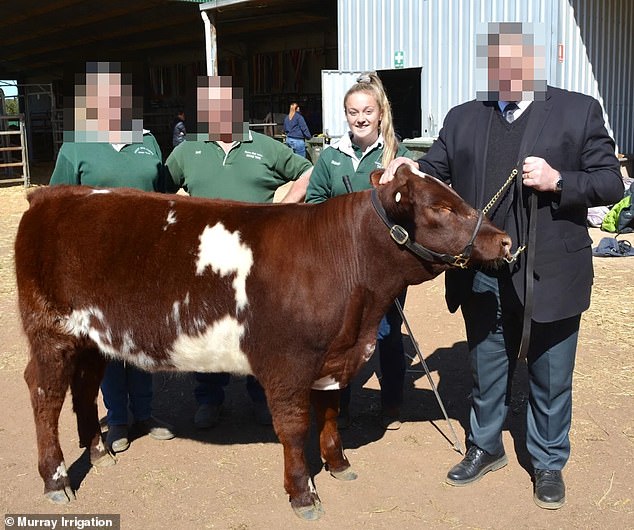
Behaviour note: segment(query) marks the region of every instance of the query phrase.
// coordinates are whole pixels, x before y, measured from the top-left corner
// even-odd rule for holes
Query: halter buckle
[[[460,255],[454,256],[454,260],[451,264],[452,266],[464,269],[467,268],[468,264],[470,260],[470,257],[466,257],[461,254]]]
[[[390,235],[394,241],[400,245],[405,245],[409,238],[408,232],[404,228],[399,225],[393,225],[390,229]]]

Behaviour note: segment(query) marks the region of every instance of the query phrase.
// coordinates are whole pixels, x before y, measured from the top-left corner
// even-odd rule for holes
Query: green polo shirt
[[[229,152],[225,153],[222,147],[213,141],[185,141],[174,149],[166,161],[168,188],[174,191],[181,187],[192,196],[211,198],[217,198],[262,203],[272,202],[276,190],[285,183],[296,180],[304,173],[311,168],[311,164],[304,158],[295,154],[289,147],[268,136],[251,131],[249,139],[233,145]]]
[[[145,191],[164,191],[164,175],[161,151],[153,135],[146,132],[143,136],[143,143],[126,144],[119,152],[110,143],[94,142],[64,143],[60,149],[52,176],[49,185],[65,184],[74,185],[84,185],[100,187],[128,187],[135,188]]]
[[[343,176],[348,174],[353,192],[371,188],[370,173],[376,169],[382,168],[381,158],[383,153],[382,141],[378,143],[363,155],[359,148],[350,144],[345,138],[323,150],[312,172],[306,195],[305,203],[319,203],[336,196],[348,193],[343,181]],[[400,143],[395,157],[401,156],[412,157],[412,153]],[[354,166],[352,152],[358,163],[356,170]]]

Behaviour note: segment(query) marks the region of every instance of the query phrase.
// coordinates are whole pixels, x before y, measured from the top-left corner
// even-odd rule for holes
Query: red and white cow
[[[122,359],[146,370],[208,371],[255,375],[265,390],[275,429],[284,450],[284,485],[296,514],[306,519],[317,519],[323,512],[305,461],[304,446],[309,428],[309,407],[314,406],[320,441],[321,454],[331,475],[343,479],[355,478],[343,450],[336,423],[339,404],[339,387],[347,384],[374,351],[378,323],[396,296],[407,286],[431,279],[449,267],[437,253],[459,254],[467,247],[475,263],[495,261],[508,256],[510,238],[485,220],[444,183],[401,166],[394,180],[375,191],[374,205],[370,190],[334,198],[320,205],[261,205],[147,193],[134,190],[60,186],[35,190],[29,197],[30,206],[21,220],[15,246],[16,273],[22,322],[30,345],[30,358],[25,373],[35,417],[40,473],[47,498],[58,504],[74,499],[59,442],[58,420],[67,389],[71,388],[81,447],[88,447],[93,465],[113,463],[102,441],[98,421],[96,399],[106,360]],[[404,229],[389,230],[386,224],[396,223],[408,230],[412,240],[401,246]]]

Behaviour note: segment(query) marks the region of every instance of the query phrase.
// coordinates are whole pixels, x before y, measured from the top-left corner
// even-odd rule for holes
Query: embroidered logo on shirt
[[[144,146],[139,146],[141,147],[137,147],[134,151],[135,154],[148,155],[154,156],[154,154],[151,150]]]
[[[341,164],[342,163],[334,160],[331,160],[331,165],[340,166]]]
[[[246,158],[249,158],[257,160],[262,160],[263,156],[262,154],[256,152],[250,151],[245,151],[245,154]]]
[[[197,155],[202,154],[202,150],[196,150],[195,153]]]

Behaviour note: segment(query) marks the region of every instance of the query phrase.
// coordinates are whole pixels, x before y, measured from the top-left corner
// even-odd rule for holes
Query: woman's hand
[[[399,157],[390,162],[385,170],[379,181],[379,184],[384,184],[393,180],[396,171],[400,165],[405,164],[409,165],[413,169],[419,172],[419,166],[417,162],[405,157]]]

